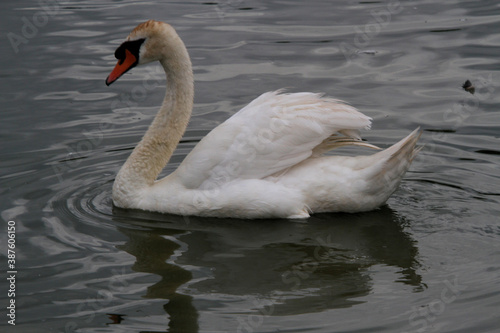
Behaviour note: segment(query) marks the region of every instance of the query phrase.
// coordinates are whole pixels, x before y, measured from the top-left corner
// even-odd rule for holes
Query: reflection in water
[[[165,312],[170,316],[169,327],[169,332],[197,332],[198,328],[197,319],[198,315],[196,310],[192,303],[192,297],[190,296],[177,293],[177,288],[192,279],[192,273],[177,265],[168,262],[175,253],[180,247],[177,242],[166,236],[174,236],[181,232],[164,229],[158,232],[156,230],[148,231],[120,228],[121,232],[129,237],[129,241],[124,245],[118,248],[125,251],[136,257],[136,261],[132,268],[135,271],[155,274],[160,276],[161,280],[148,288],[145,297],[150,298],[160,298],[170,300],[164,306]]]
[[[418,272],[417,249],[414,241],[403,229],[404,221],[387,206],[377,211],[360,214],[322,214],[311,217],[305,224],[284,220],[250,221],[225,219],[187,218],[134,211],[114,210],[114,219],[122,226],[118,229],[130,239],[119,248],[137,257],[132,270],[160,275],[161,280],[148,288],[145,297],[168,299],[163,309],[169,315],[169,332],[196,332],[198,328],[198,311],[192,303],[197,294],[213,294],[239,296],[247,299],[258,298],[266,301],[254,302],[252,308],[245,310],[250,314],[256,311],[262,314],[279,316],[319,312],[337,308],[345,308],[364,302],[362,298],[373,291],[372,274],[377,271],[377,265],[395,267],[396,281],[413,287],[414,291],[421,291],[424,286]],[[179,287],[189,285],[189,296],[179,292]],[[198,278],[192,278],[194,269]]]

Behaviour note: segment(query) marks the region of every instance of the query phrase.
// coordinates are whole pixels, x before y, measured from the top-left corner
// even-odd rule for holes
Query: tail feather
[[[405,160],[409,165],[413,160],[422,147],[415,147],[422,133],[421,128],[417,128],[405,138],[401,140],[397,143],[380,153],[386,154],[390,156],[386,163],[392,166],[400,164]]]
[[[422,133],[419,127],[406,137],[390,147],[373,155],[374,166],[370,168],[372,173],[373,181],[379,184],[379,190],[383,188],[383,191],[388,193],[387,197],[395,191],[404,175],[409,168],[413,160],[422,147],[417,147],[416,145]]]

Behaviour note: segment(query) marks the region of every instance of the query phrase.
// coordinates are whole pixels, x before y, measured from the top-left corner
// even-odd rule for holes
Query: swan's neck
[[[175,48],[175,53],[167,55],[160,62],[166,72],[167,86],[165,97],[161,107],[149,128],[140,142],[133,151],[117,175],[113,188],[113,201],[119,206],[128,206],[127,202],[136,199],[137,194],[145,188],[152,186],[161,171],[168,162],[184,133],[191,115],[194,95],[192,66],[186,49],[182,43]]]

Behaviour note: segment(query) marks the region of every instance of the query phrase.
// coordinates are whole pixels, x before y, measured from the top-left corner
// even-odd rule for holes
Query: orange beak
[[[138,61],[136,57],[128,50],[126,48],[125,53],[126,56],[124,60],[119,60],[118,62],[106,80],[106,85],[108,86],[115,81],[125,73],[136,65]]]

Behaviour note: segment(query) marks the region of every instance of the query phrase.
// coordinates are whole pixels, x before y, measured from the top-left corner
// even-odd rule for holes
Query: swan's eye
[[[139,51],[141,46],[145,40],[146,39],[138,39],[140,40],[128,41],[127,41],[123,43],[116,49],[115,54],[115,58],[119,60],[119,64],[122,64],[125,59],[126,55],[126,54],[125,50],[129,50],[138,60],[139,58]]]

